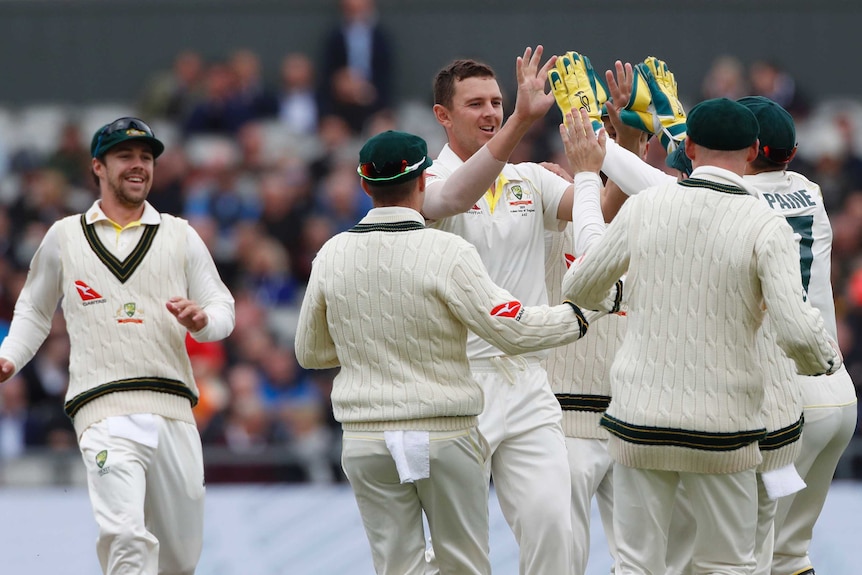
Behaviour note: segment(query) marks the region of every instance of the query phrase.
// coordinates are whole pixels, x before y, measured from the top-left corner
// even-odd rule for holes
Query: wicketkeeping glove
[[[638,68],[647,71],[646,77],[655,112],[659,121],[660,127],[656,132],[668,153],[672,152],[686,136],[686,113],[678,98],[677,83],[673,74],[669,69],[665,62],[651,56],[646,58],[643,64],[639,64]]]
[[[555,67],[548,72],[551,88],[558,106],[564,118],[573,110],[586,109],[591,119],[594,130],[600,129],[603,125],[601,119],[602,105],[607,101],[608,91],[602,80],[595,72],[588,58],[575,52],[571,51],[557,59]]]
[[[620,118],[625,124],[653,135],[655,134],[657,121],[647,78],[646,78],[638,65],[633,67],[632,84],[632,90],[627,105],[620,112]]]
[[[686,115],[677,95],[677,84],[673,74],[668,68],[665,62],[654,57],[650,56],[633,68],[632,92],[628,103],[620,113],[622,121],[628,125],[657,136],[668,153],[673,152],[686,135]]]

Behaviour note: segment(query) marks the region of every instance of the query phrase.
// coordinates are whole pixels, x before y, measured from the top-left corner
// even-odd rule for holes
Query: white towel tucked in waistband
[[[764,484],[768,498],[774,500],[795,493],[806,487],[806,483],[799,475],[794,464],[789,464],[781,468],[762,473],[761,478]]]
[[[430,433],[426,431],[384,431],[384,437],[386,445],[394,459],[401,483],[407,483],[430,477]]]

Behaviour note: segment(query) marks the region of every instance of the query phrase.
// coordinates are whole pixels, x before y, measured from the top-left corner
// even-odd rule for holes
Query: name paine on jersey
[[[817,205],[815,199],[811,197],[808,190],[801,189],[794,192],[784,194],[772,192],[765,192],[761,195],[771,209],[784,210],[796,210],[808,207],[813,207]]]

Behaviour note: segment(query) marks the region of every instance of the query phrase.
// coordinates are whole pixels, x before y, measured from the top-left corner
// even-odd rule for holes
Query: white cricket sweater
[[[769,311],[778,345],[794,360],[800,373],[815,374],[827,372],[840,360],[829,342],[820,314],[804,301],[799,276],[799,263],[789,224],[748,192],[741,177],[720,168],[700,167],[688,181],[649,188],[627,201],[602,238],[566,273],[563,292],[586,309],[600,305],[609,287],[627,270],[628,330],[611,369],[612,401],[601,423],[612,433],[609,448],[616,461],[631,467],[703,473],[729,473],[755,467],[761,461],[757,443],[766,433],[761,413],[763,397],[763,371],[756,353],[755,335],[762,322],[764,307]]]
[[[609,314],[590,323],[589,332],[581,339],[570,344],[552,349],[543,361],[548,374],[551,386],[561,406],[563,431],[567,437],[602,439],[608,439],[608,431],[600,426],[600,420],[610,402],[610,386],[609,371],[615,354],[625,332],[625,317],[617,314]],[[562,281],[566,271],[574,258],[572,251],[572,224],[568,224],[563,232],[546,232],[546,286],[550,303],[562,302]]]
[[[136,249],[122,262],[102,244],[92,225],[85,225],[83,215],[66,217],[57,224],[61,261],[64,276],[62,305],[68,331],[75,338],[70,357],[70,378],[65,407],[79,434],[91,424],[108,416],[147,412],[190,422],[194,421],[191,408],[197,401],[198,394],[185,346],[186,329],[163,307],[170,296],[188,293],[185,271],[187,222],[164,214],[160,225],[147,227]],[[82,293],[82,285],[88,288],[87,296]]]
[[[569,305],[527,307],[492,282],[473,245],[456,235],[425,227],[422,215],[410,208],[373,208],[357,226],[330,239],[317,254],[301,308],[295,345],[297,358],[304,368],[341,367],[331,394],[334,414],[345,430],[416,429],[438,431],[461,429],[475,425],[483,406],[483,391],[471,376],[466,349],[468,328],[509,355],[566,344],[581,336],[583,324]]]

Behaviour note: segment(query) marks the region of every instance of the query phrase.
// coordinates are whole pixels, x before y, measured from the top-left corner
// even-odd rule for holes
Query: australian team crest
[[[137,308],[136,302],[128,302],[121,305],[123,306],[116,311],[116,318],[118,323],[143,323],[143,312]]]
[[[105,466],[106,462],[107,462],[108,452],[107,450],[102,450],[95,455],[95,461],[99,469],[99,476],[109,473],[111,468]]]
[[[509,186],[507,191],[510,210],[524,215],[535,211],[532,198],[532,194],[529,188],[519,184],[513,184]]]

